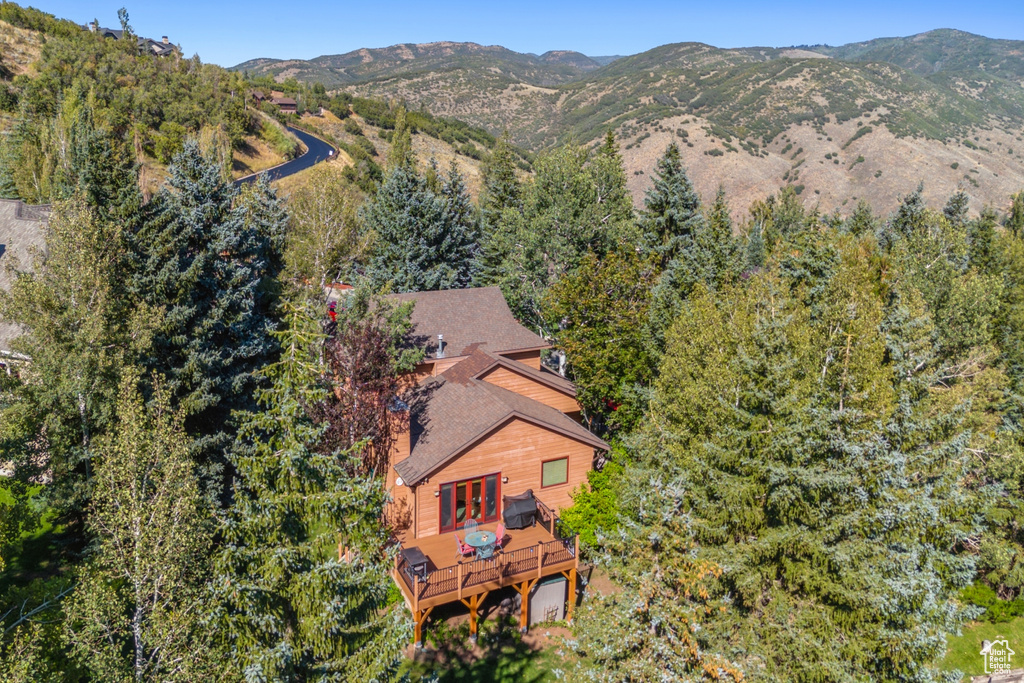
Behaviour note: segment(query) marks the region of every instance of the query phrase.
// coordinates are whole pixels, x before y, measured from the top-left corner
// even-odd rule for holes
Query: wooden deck
[[[421,641],[421,626],[432,609],[437,605],[460,601],[470,609],[471,634],[475,636],[477,609],[491,590],[512,586],[522,595],[521,629],[526,630],[529,593],[538,580],[546,576],[562,574],[570,581],[570,614],[575,598],[575,584],[578,565],[578,540],[577,536],[565,537],[560,535],[553,514],[535,526],[520,530],[507,530],[503,549],[487,559],[461,558],[456,557],[455,533],[449,532],[441,535],[412,539],[399,536],[403,548],[416,547],[428,558],[426,579],[416,576],[401,556],[396,561],[393,577],[403,594],[416,623],[416,643]],[[495,532],[496,524],[485,524],[478,528]],[[459,537],[464,540],[465,534],[459,531]]]

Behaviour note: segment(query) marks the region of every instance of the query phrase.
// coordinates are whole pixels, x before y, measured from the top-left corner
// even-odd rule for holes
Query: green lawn
[[[958,669],[968,675],[980,675],[984,673],[984,662],[980,652],[983,640],[993,640],[998,636],[1005,637],[1012,649],[1019,653],[1020,666],[1024,666],[1024,616],[1008,622],[996,624],[985,622],[975,622],[963,629],[963,635],[949,639],[947,654],[940,666],[945,670]]]

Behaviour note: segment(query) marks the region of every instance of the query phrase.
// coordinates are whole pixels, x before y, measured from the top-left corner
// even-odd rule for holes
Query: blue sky
[[[384,3],[311,0],[154,0],[35,0],[30,4],[58,16],[85,23],[97,17],[102,25],[117,27],[117,8],[127,6],[135,32],[155,39],[166,34],[190,56],[197,52],[204,61],[230,66],[254,57],[306,58],[404,42],[463,41],[502,45],[516,51],[540,53],[552,49],[573,49],[590,55],[631,54],[671,42],[698,41],[721,47],[826,43],[834,45],[887,36],[910,35],[934,28],[955,28],[992,37],[1024,40],[1024,0],[965,2],[906,0],[843,2],[767,2],[763,0],[704,0],[700,2],[657,0],[567,2],[528,0],[518,2],[393,0]]]

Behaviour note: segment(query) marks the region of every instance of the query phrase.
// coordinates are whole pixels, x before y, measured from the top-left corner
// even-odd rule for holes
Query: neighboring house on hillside
[[[141,54],[152,54],[159,57],[170,56],[176,52],[177,46],[171,44],[167,36],[162,36],[161,41],[157,41],[143,37],[137,37],[137,46]],[[81,28],[100,34],[105,38],[120,40],[123,36],[123,31],[120,29],[113,29],[100,27],[94,21]]]
[[[33,263],[33,250],[45,248],[44,228],[49,215],[50,206],[28,206],[20,201],[0,199],[0,290],[8,291],[12,282],[12,275],[9,271],[9,267],[15,264],[21,269],[29,269]],[[25,359],[13,353],[10,346],[11,341],[21,333],[17,326],[0,320],[0,368],[9,372],[12,362]]]
[[[268,102],[278,107],[282,112],[289,113],[297,113],[297,103],[295,99],[286,97],[280,92],[272,92],[269,96],[258,90],[254,90],[251,94],[254,103],[257,107],[265,102]]]
[[[570,493],[584,483],[598,453],[607,451],[609,446],[582,426],[574,385],[541,365],[541,352],[550,345],[514,319],[498,287],[392,295],[395,301],[415,301],[409,343],[424,349],[427,355],[410,377],[411,387],[393,412],[400,426],[385,481],[392,498],[388,513],[403,549],[393,575],[415,619],[415,641],[420,643],[422,626],[434,606],[460,600],[470,608],[471,633],[475,636],[478,609],[490,591],[512,586],[522,595],[520,627],[527,628],[532,591],[543,577],[565,577],[556,608],[565,608],[567,587],[570,620],[575,599],[578,541],[561,531],[557,511],[572,504]],[[475,550],[463,545],[478,542]]]
[[[271,103],[277,106],[283,113],[297,113],[297,103],[294,98],[280,97],[271,99]]]

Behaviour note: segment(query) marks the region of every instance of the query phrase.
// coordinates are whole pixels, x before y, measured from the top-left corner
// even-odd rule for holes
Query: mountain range
[[[362,50],[308,60],[255,59],[232,68],[255,74],[315,83],[363,96],[398,100],[499,133],[507,129],[516,144],[535,152],[572,140],[591,145],[612,129],[619,139],[632,191],[641,198],[657,158],[671,140],[679,143],[697,188],[708,198],[722,184],[739,209],[787,184],[827,211],[865,198],[883,212],[923,181],[927,199],[938,202],[962,187],[976,210],[987,204],[1001,209],[1024,182],[1024,41],[997,40],[947,28],[901,38],[885,38],[839,46],[816,45],[722,49],[699,43],[674,43],[625,57],[590,57],[570,50],[527,55],[496,46],[446,42]]]

